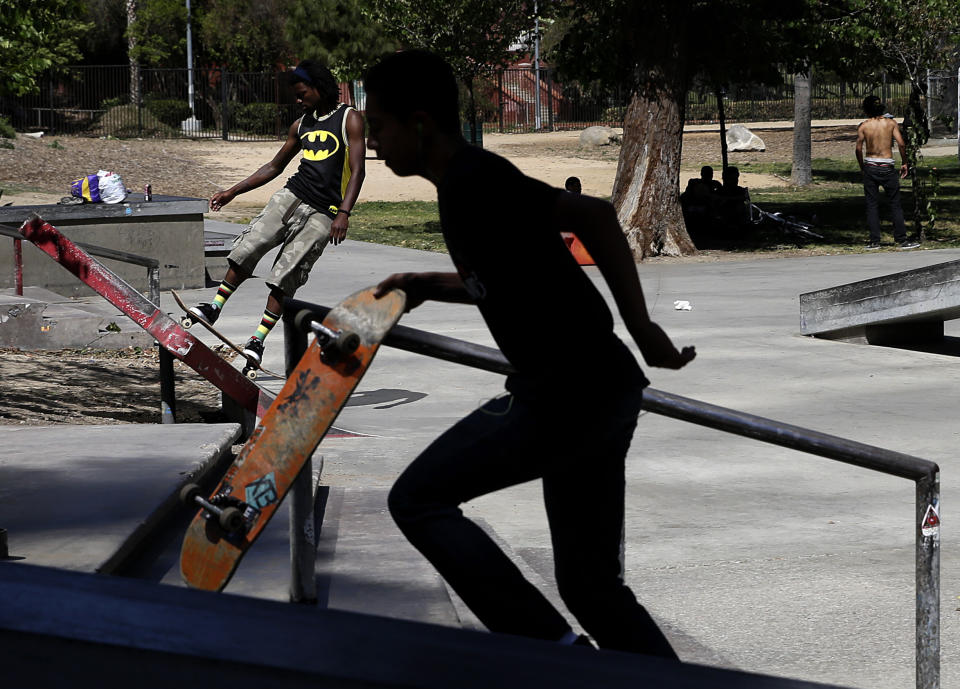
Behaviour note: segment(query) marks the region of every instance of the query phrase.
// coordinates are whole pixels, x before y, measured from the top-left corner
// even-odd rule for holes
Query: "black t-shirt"
[[[571,393],[602,394],[649,384],[630,352],[613,332],[613,318],[602,296],[568,250],[559,231],[550,226],[557,194],[568,193],[526,176],[504,158],[468,145],[456,154],[438,187],[440,220],[446,244],[459,273],[478,306],[496,342],[518,373],[508,378],[507,389],[522,398],[560,401],[559,394],[568,402]]]

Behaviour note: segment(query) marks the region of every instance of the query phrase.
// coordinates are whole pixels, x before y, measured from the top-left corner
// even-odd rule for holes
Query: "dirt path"
[[[239,181],[269,160],[279,148],[279,142],[224,142],[220,140],[112,140],[71,137],[48,137],[37,139],[20,136],[12,149],[0,149],[0,188],[36,188],[38,192],[5,192],[0,203],[53,203],[66,194],[71,180],[102,168],[120,172],[128,188],[138,190],[149,182],[156,194],[186,195],[204,198]],[[585,194],[609,196],[616,173],[619,146],[584,149],[579,146],[578,131],[531,134],[485,134],[484,147],[510,159],[524,172],[560,187],[568,176],[580,176]],[[367,159],[367,175],[360,200],[435,200],[434,187],[421,178],[400,178],[392,174],[381,161]],[[714,132],[695,132],[684,135],[681,186],[706,162],[715,163],[720,159],[719,135]],[[296,159],[278,179],[238,198],[217,217],[230,221],[245,218],[256,212],[296,169]],[[762,153],[731,153],[730,160],[734,164],[750,161],[789,161],[792,157],[792,129],[758,131],[768,148]],[[854,131],[851,125],[814,129],[814,158],[851,156]],[[789,181],[770,175],[745,174],[740,183],[752,188],[787,185]]]

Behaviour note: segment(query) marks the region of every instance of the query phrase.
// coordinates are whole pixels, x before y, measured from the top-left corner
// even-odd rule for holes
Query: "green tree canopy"
[[[289,3],[285,0],[207,0],[199,22],[199,37],[206,58],[233,71],[268,71],[284,65],[292,59],[292,49],[285,36]]]
[[[397,42],[388,36],[374,14],[369,0],[289,0],[288,20],[286,26],[286,37],[299,59],[316,59],[327,65],[338,79],[345,81],[357,78],[381,55],[397,48]]]
[[[136,41],[130,56],[143,66],[164,67],[183,66],[186,61],[186,8],[184,0],[141,0],[137,5],[135,22],[126,30]],[[194,20],[198,13],[194,8]]]
[[[33,0],[0,0],[0,74],[4,75],[0,81],[0,94],[18,96],[35,91],[37,77],[51,67],[64,64],[79,58],[78,39],[90,28],[89,24],[82,21],[83,9],[78,0],[46,0],[40,3]]]
[[[533,4],[519,0],[419,0],[415,3],[408,0],[370,0],[377,20],[402,47],[427,49],[446,59],[468,91],[467,117],[475,128],[476,107],[474,95],[474,86],[477,78],[507,63],[515,55],[508,49],[523,34],[533,30],[533,20],[528,10]]]

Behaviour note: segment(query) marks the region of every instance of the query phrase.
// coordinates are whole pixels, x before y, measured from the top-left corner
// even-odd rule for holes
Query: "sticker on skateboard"
[[[382,340],[399,319],[405,307],[405,294],[397,289],[378,299],[373,296],[376,289],[372,287],[352,295],[331,310],[322,322],[317,322],[307,310],[297,316],[296,325],[317,335],[211,497],[204,498],[199,487],[188,485],[181,492],[181,500],[200,508],[187,530],[182,546],[180,563],[182,579],[191,587],[209,590],[222,590],[230,580],[243,556],[256,540],[276,511],[306,462],[312,455],[369,366]]]
[[[171,290],[174,299],[185,315],[180,317],[179,322],[184,329],[189,329],[194,323],[199,323],[234,351],[244,357],[247,362],[242,371],[244,375],[252,380],[256,378],[258,371],[262,371],[268,375],[279,378],[284,377],[267,369],[252,357],[244,353],[243,349],[219,332],[213,325],[194,313],[189,309],[175,290]]]

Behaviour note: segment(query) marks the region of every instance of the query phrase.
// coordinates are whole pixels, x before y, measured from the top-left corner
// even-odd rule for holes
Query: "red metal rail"
[[[186,330],[149,300],[39,217],[35,216],[20,226],[20,233],[85,283],[100,294],[153,336],[165,349],[188,365],[236,402],[241,407],[261,417],[273,401],[273,395],[252,382]]]

